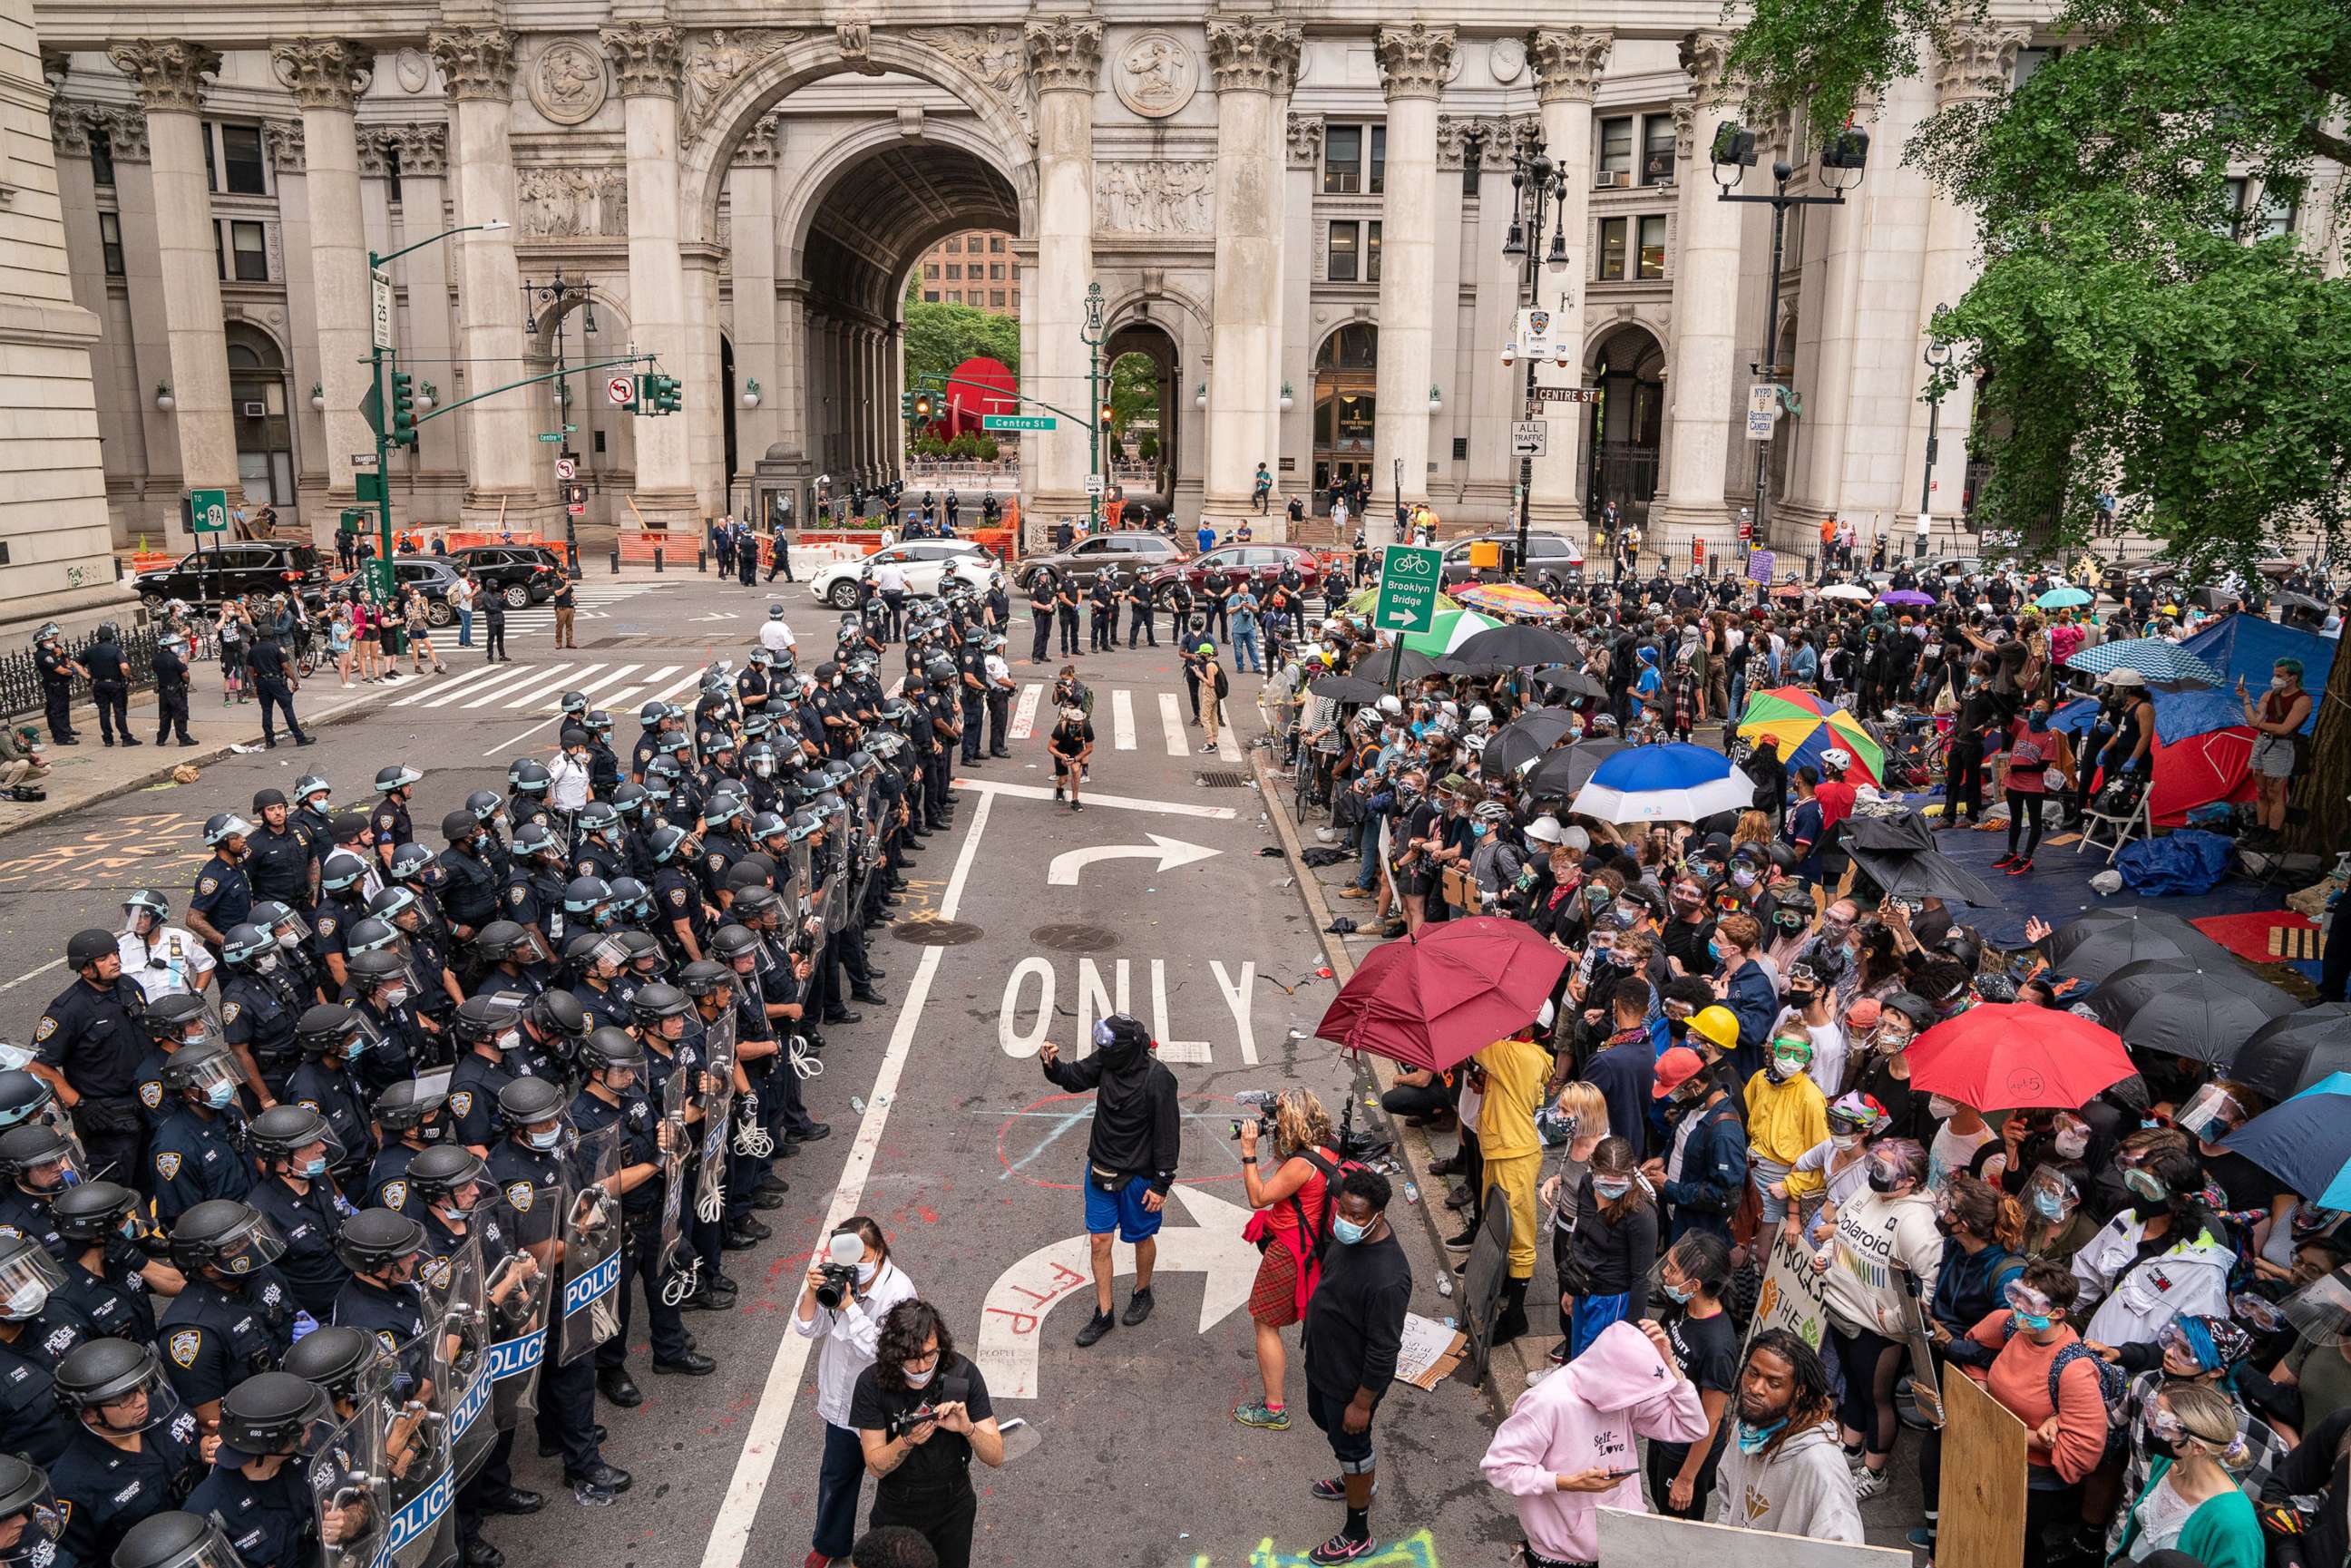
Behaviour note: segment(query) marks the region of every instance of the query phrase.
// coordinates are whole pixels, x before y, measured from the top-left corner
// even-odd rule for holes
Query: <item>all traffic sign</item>
[[[608,397],[612,405],[624,408],[632,405],[635,398],[635,382],[633,378],[625,376],[616,376],[609,378],[607,385]]]
[[[1375,631],[1415,634],[1431,630],[1442,581],[1442,551],[1434,548],[1391,544],[1384,547],[1379,591],[1374,609]]]
[[[1541,419],[1514,421],[1512,426],[1512,450],[1514,455],[1522,457],[1541,457],[1547,455],[1547,425]]]

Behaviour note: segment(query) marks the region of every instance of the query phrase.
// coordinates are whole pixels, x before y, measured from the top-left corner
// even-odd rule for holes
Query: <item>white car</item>
[[[859,601],[858,580],[872,576],[876,566],[884,561],[894,562],[904,570],[908,591],[916,596],[935,595],[951,577],[984,592],[1001,563],[981,545],[971,540],[926,538],[900,542],[857,561],[838,563],[821,570],[810,580],[810,591],[821,601],[840,611],[854,609]]]

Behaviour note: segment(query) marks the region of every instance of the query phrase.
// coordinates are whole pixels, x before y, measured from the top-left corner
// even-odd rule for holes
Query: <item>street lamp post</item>
[[[1545,149],[1539,147],[1512,154],[1513,214],[1501,252],[1506,257],[1523,258],[1529,307],[1540,308],[1541,269],[1546,261],[1560,277],[1561,304],[1565,302],[1568,258],[1563,226],[1568,172],[1551,159]],[[1520,582],[1526,581],[1529,559],[1533,456],[1522,454],[1519,464],[1516,576]],[[1528,352],[1523,393],[1524,418],[1537,418],[1537,356]],[[1546,255],[1542,236],[1547,221],[1552,229]]]
[[[1735,194],[1745,170],[1757,162],[1757,137],[1734,120],[1719,123],[1708,153],[1721,202],[1767,204],[1774,212],[1762,350],[1750,372],[1770,377],[1784,410],[1794,413],[1795,405],[1789,389],[1778,386],[1777,333],[1786,212],[1790,207],[1844,204],[1846,192],[1858,186],[1865,172],[1870,139],[1867,132],[1849,126],[1830,133],[1818,156],[1829,195],[1789,195],[1787,187],[1796,170],[1786,160],[1776,160],[1771,169],[1775,188],[1773,194]],[[1753,543],[1768,546],[1769,464],[1771,438],[1757,442]],[[1853,175],[1850,183],[1839,183],[1847,171]]]
[[[376,402],[373,418],[375,487],[379,511],[379,555],[375,573],[380,595],[387,604],[392,597],[394,583],[392,518],[388,471],[389,452],[394,442],[391,426],[396,410],[386,406],[384,392],[387,370],[396,375],[396,354],[390,340],[389,310],[379,305],[371,347],[371,396]],[[504,232],[511,226],[503,218],[491,218],[482,223],[456,227],[415,242],[390,254],[368,253],[371,298],[389,289],[389,278],[379,280],[379,275],[389,263],[425,246],[469,232]]]
[[[559,267],[549,284],[535,284],[527,279],[520,286],[526,300],[525,336],[537,336],[538,316],[552,313],[559,434],[563,437],[558,446],[559,458],[577,460],[567,437],[572,433],[568,377],[566,325],[569,305],[576,300],[582,304],[583,336],[598,331],[592,310],[592,281],[567,279]],[[565,496],[566,569],[575,581],[581,577],[575,523],[569,509],[568,494],[559,485],[559,494]]]
[[[1943,372],[1952,358],[1949,343],[1930,335],[1922,357],[1931,374],[1923,399],[1929,408],[1919,514],[1921,531],[1917,551],[1922,557],[1925,552],[1927,532],[1931,529],[1931,503],[1935,469],[1938,455],[1939,403],[1949,389]]]
[[[1102,443],[1102,420],[1099,413],[1103,400],[1102,349],[1105,340],[1105,298],[1099,281],[1090,283],[1085,301],[1085,322],[1080,336],[1089,349],[1090,397],[1087,402],[1090,458],[1089,536],[1100,533],[1104,486]]]

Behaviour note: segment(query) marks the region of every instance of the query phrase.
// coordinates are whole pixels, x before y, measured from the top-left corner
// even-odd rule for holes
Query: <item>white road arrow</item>
[[[1077,1293],[1092,1301],[1089,1237],[1081,1234],[1037,1249],[1004,1271],[987,1292],[975,1359],[994,1398],[1039,1397],[1039,1337],[1054,1305]],[[1199,1272],[1206,1276],[1198,1331],[1205,1333],[1248,1301],[1261,1255],[1240,1236],[1250,1211],[1180,1183],[1173,1191],[1194,1223],[1190,1228],[1161,1228],[1155,1273]],[[1113,1245],[1115,1275],[1134,1273],[1134,1249],[1121,1241]]]
[[[1053,858],[1049,873],[1049,885],[1078,885],[1083,868],[1098,862],[1131,858],[1157,858],[1159,873],[1214,856],[1221,852],[1151,833],[1152,844],[1100,846],[1066,852]]]
[[[741,618],[737,612],[714,612],[691,618],[694,623],[705,623],[733,621]]]

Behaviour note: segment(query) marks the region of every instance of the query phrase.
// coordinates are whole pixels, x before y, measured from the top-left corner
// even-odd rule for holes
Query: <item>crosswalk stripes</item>
[[[1008,733],[1008,739],[1023,740],[1032,737],[1043,688],[1042,683],[1030,682],[1025,685],[1018,699]]]
[[[601,583],[589,580],[575,585],[575,607],[581,611],[592,610],[635,597],[642,593],[686,585],[683,580],[655,580],[611,579]],[[552,628],[554,622],[553,605],[540,602],[520,610],[508,610],[505,620],[508,636]],[[476,641],[481,633],[479,612],[476,615]]]
[[[1120,751],[1132,751],[1137,748],[1136,727],[1131,692],[1122,688],[1113,692],[1113,747]]]
[[[1185,735],[1176,695],[1171,692],[1160,692],[1156,696],[1164,739],[1169,756],[1189,755],[1189,747]]]
[[[547,714],[558,711],[564,693],[577,691],[590,697],[591,705],[620,716],[650,700],[671,700],[695,685],[702,673],[699,665],[596,663],[496,664],[443,677],[399,697],[390,706],[466,711],[490,710]]]

